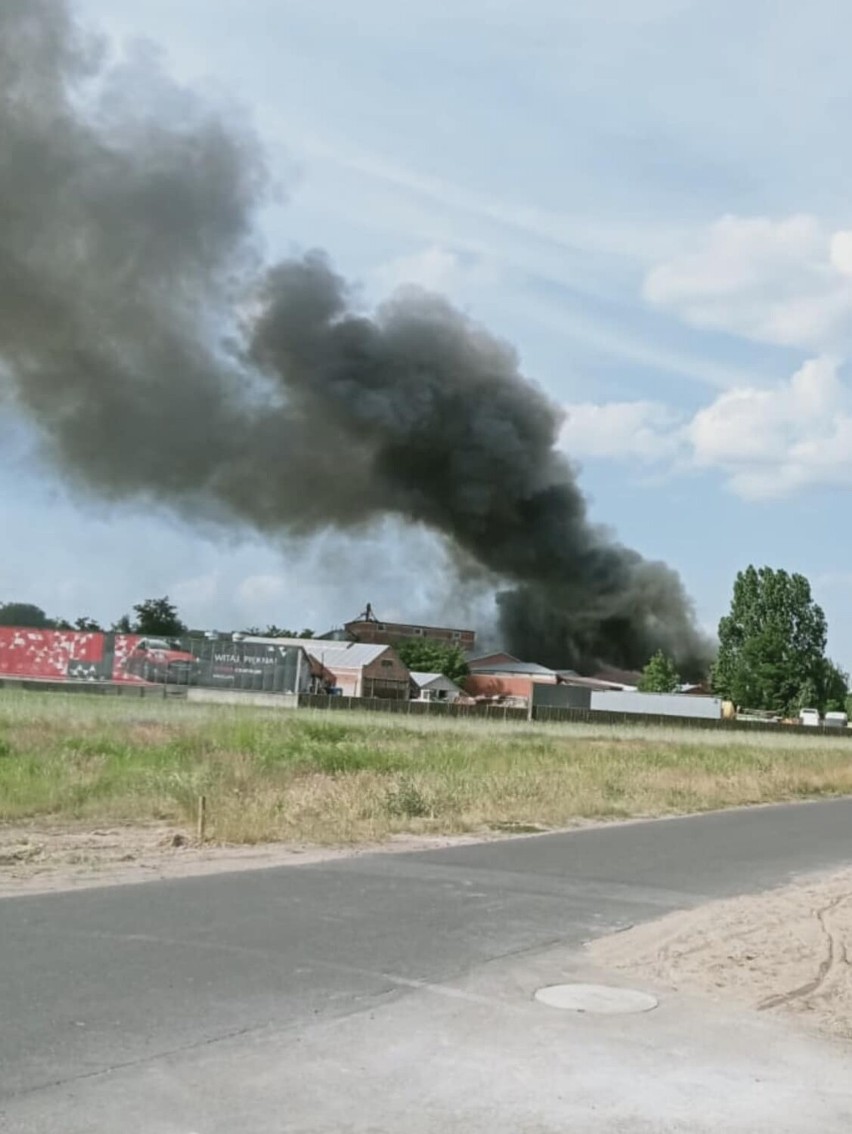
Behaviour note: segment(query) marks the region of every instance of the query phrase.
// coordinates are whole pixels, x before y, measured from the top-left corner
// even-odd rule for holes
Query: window
[[[395,663],[391,660],[386,659],[381,661],[381,666],[384,668],[392,668]]]
[[[452,636],[453,640],[459,640],[462,636],[460,631],[456,630],[452,631]]]
[[[423,636],[425,633],[425,629],[422,627],[414,627],[413,630],[415,636]]]

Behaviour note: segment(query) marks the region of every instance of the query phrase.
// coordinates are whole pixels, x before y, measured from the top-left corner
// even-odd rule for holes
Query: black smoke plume
[[[507,645],[528,658],[582,669],[599,661],[638,666],[660,645],[688,667],[705,652],[677,574],[618,545],[590,523],[571,466],[557,447],[560,413],[520,372],[514,351],[435,296],[413,291],[396,295],[370,317],[354,312],[348,288],[320,252],[261,270],[252,241],[254,212],[267,187],[262,154],[237,114],[208,104],[169,82],[149,48],[119,66],[107,66],[102,45],[84,35],[59,0],[4,0],[0,6],[0,378],[40,430],[49,452],[67,477],[108,497],[158,500],[187,516],[248,524],[261,531],[303,534],[395,514],[435,529],[466,559],[509,588],[497,599]]]

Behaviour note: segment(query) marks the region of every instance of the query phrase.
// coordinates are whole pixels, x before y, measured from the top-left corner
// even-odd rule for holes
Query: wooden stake
[[[206,813],[206,796],[201,794],[198,798],[197,823],[197,840],[199,844],[203,844],[205,837]]]

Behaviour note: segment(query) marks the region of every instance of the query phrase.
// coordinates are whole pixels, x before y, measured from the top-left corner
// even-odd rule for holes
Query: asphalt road
[[[342,861],[0,901],[0,1128],[39,1134],[123,1130],[196,1132],[232,1130],[239,1083],[221,1104],[210,1103],[224,1089],[222,1068],[246,1059],[279,1058],[286,1046],[289,1072],[299,1063],[291,1052],[344,1021],[368,1022],[378,1009],[392,1014],[414,1009],[401,1002],[433,988],[474,1004],[479,994],[462,991],[485,972],[517,972],[518,958],[562,955],[593,936],[718,897],[764,889],[801,874],[852,863],[852,800],[738,811],[409,854],[378,855]],[[313,1102],[308,1117],[295,1104],[287,1120],[276,1110],[260,1113],[242,1131],[344,1129]],[[371,1115],[350,1115],[349,1130],[391,1130]],[[449,1129],[443,1112],[416,1130]],[[417,1063],[429,1058],[431,1039],[424,1034]],[[287,1089],[298,1097],[298,1078]]]

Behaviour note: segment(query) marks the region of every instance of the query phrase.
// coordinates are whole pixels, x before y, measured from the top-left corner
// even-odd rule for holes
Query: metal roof
[[[614,683],[602,681],[597,679],[581,676],[572,670],[561,670],[557,672],[560,679],[564,684],[580,688],[585,688],[593,690],[604,691],[610,690],[615,691],[623,690],[623,686]]]
[[[242,641],[274,643],[300,647],[317,661],[326,666],[358,669],[369,665],[392,647],[385,644],[365,644],[353,642],[343,642],[321,639],[271,638],[247,637]]]
[[[417,671],[412,671],[410,674],[411,679],[420,687],[433,683],[435,681],[442,680],[447,682],[454,687],[459,687],[451,679],[440,673],[429,673]]]
[[[480,666],[468,663],[472,676],[483,675],[513,674],[528,675],[539,675],[556,676],[555,671],[536,663],[515,661],[509,663]]]

